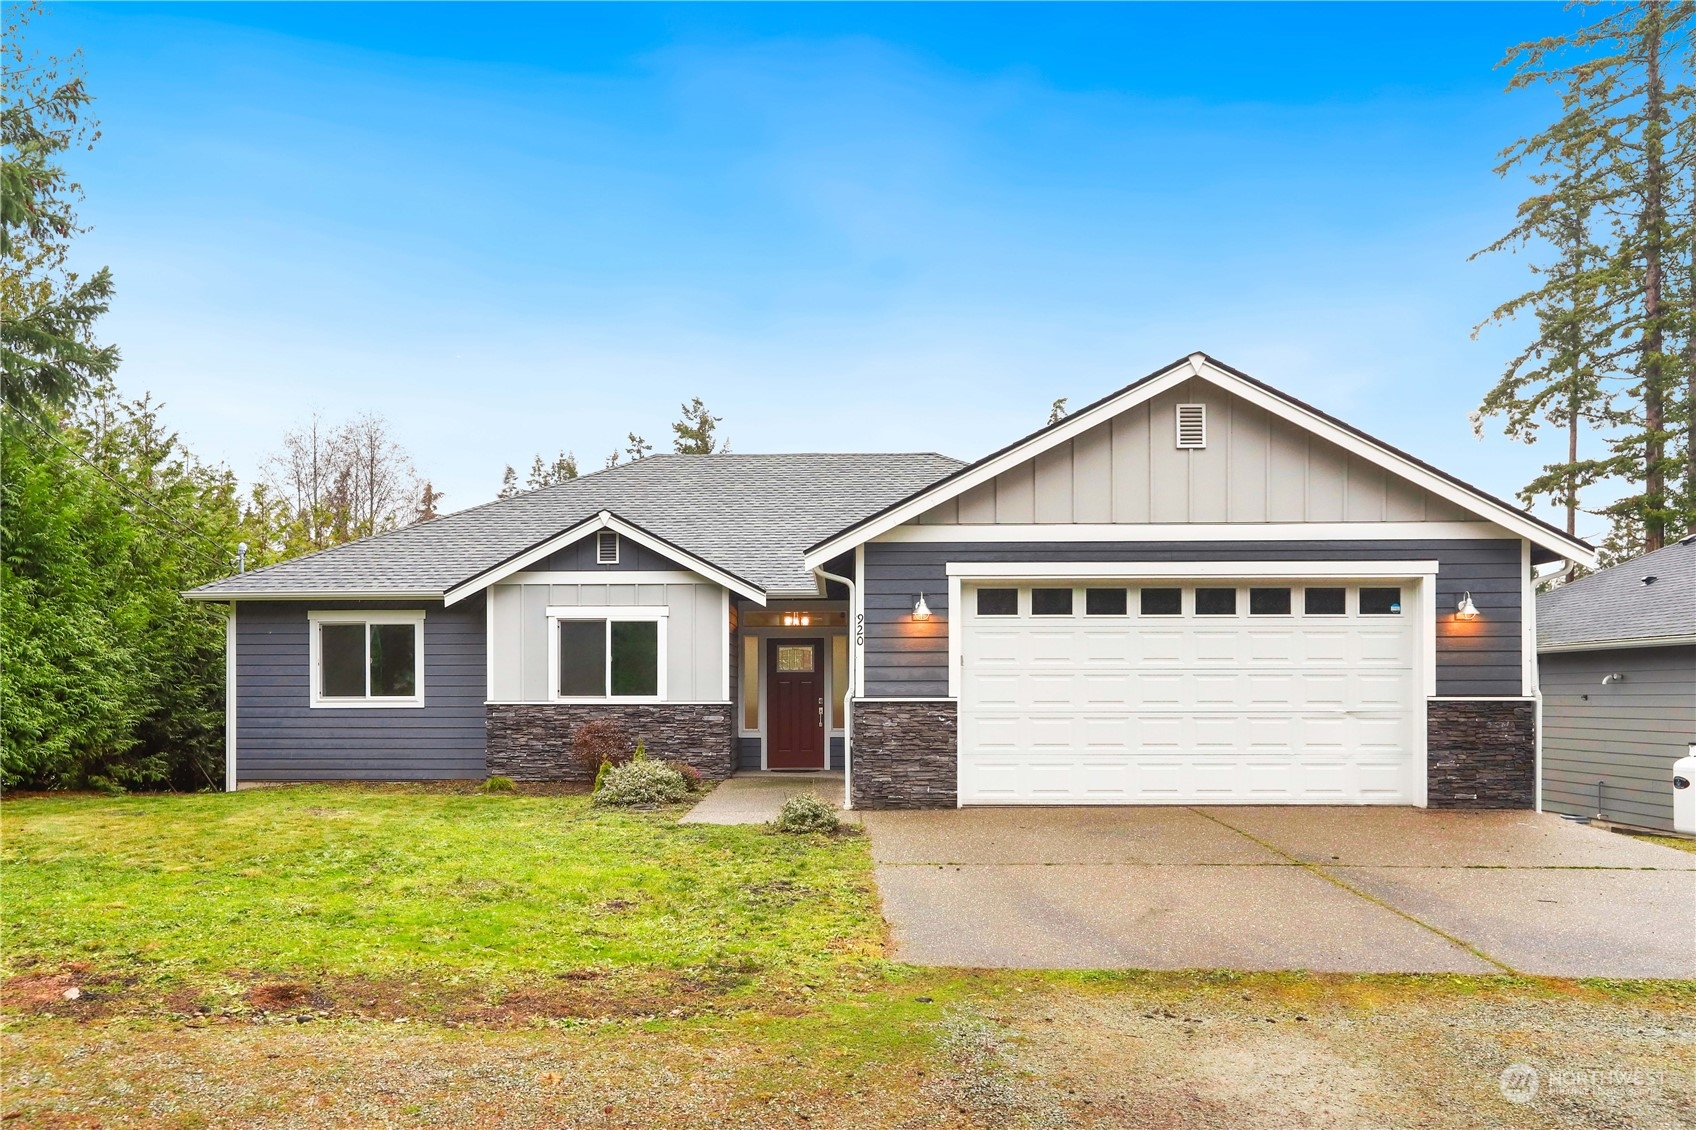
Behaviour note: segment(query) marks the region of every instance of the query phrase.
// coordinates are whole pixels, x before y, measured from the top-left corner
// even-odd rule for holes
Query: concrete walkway
[[[1696,855],[1540,814],[1292,806],[973,809],[866,813],[885,914],[893,926],[896,958],[920,964],[973,967],[1305,970],[1343,972],[1519,972],[1561,976],[1690,978],[1696,975]]]
[[[719,784],[678,822],[733,825],[765,823],[776,820],[782,805],[790,796],[810,792],[815,793],[838,809],[844,822],[859,823],[858,813],[840,811],[844,787],[844,778],[841,772],[790,771],[740,773]]]

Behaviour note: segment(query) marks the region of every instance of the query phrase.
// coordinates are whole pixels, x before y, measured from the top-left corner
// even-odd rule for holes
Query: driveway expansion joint
[[[1325,866],[1303,860],[1207,812],[1192,808],[1193,812],[1231,831],[1243,836],[1266,850],[1276,853],[1325,880],[1365,901],[1384,909],[1420,927],[1513,976],[1522,976],[1519,971],[1463,940],[1401,909],[1358,888],[1326,870]]]

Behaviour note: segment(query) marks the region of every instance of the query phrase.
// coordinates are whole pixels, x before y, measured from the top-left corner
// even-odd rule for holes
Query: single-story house
[[[1544,702],[1543,805],[1547,810],[1579,816],[1600,816],[1618,824],[1667,831],[1673,830],[1673,765],[1696,747],[1696,534],[1658,550],[1540,594],[1537,601],[1540,684]]]
[[[657,456],[206,585],[187,595],[228,605],[229,781],[570,776],[572,730],[589,719],[622,717],[657,755],[685,760],[713,778],[739,770],[842,768],[849,802],[861,808],[1031,804],[1298,803],[1532,807],[1537,776],[1534,566],[1595,559],[1589,544],[1199,352],[969,465],[931,453]]]

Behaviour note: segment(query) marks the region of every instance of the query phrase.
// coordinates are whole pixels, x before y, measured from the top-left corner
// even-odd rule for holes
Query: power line
[[[132,517],[144,526],[163,537],[172,538],[186,535],[199,543],[194,554],[201,563],[213,569],[227,572],[228,564],[223,547],[212,548],[210,556],[202,556],[202,552],[213,545],[200,532],[183,524],[157,503],[133,491],[80,452],[66,444],[34,420],[15,412],[12,418],[24,421],[49,441],[87,466],[118,491],[135,501],[150,507],[179,531],[174,534],[159,528],[134,511],[129,511]]]

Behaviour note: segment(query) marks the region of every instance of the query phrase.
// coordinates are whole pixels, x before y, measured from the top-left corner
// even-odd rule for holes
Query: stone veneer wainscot
[[[952,808],[957,806],[957,705],[953,700],[893,701],[874,699],[854,699],[851,706],[852,741],[851,780],[853,806],[865,809],[907,809]]]
[[[1465,809],[1514,809],[1535,807],[1536,743],[1534,703],[1527,699],[1494,700],[1432,700],[1428,702],[1428,805],[1432,808]]]
[[[594,771],[578,765],[571,756],[572,733],[582,723],[611,717],[622,721],[635,739],[642,740],[650,757],[689,764],[707,779],[726,779],[733,772],[733,707],[728,704],[652,703],[612,704],[525,704],[493,703],[486,706],[487,772],[520,780],[593,780]]]

